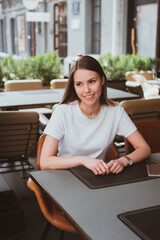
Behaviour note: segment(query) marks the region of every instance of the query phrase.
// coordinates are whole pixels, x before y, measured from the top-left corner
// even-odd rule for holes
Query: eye
[[[95,83],[97,81],[93,79],[92,80],[91,78],[90,83]]]
[[[82,83],[80,82],[76,82],[75,85],[77,86],[81,86]]]

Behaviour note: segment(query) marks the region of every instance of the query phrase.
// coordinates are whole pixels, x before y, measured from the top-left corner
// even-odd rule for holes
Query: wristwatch
[[[129,166],[133,164],[132,160],[126,155],[127,156],[123,156],[127,159],[128,163]]]

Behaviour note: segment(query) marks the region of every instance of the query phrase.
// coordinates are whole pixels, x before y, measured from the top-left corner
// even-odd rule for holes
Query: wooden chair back
[[[51,89],[66,88],[66,87],[68,80],[69,79],[54,79],[50,81],[50,87]]]
[[[39,121],[39,117],[38,113],[34,112],[30,112],[8,111],[1,111],[0,114],[0,158],[7,158],[24,156],[28,157],[36,151],[38,136]]]
[[[135,123],[137,127],[137,128],[144,138],[150,147],[152,153],[156,153],[160,152],[160,119],[156,119],[152,120],[153,119],[149,120],[145,120],[138,122]],[[130,143],[129,143],[127,139],[125,139],[125,148],[126,154],[127,154],[131,153],[134,149]]]
[[[127,81],[136,81],[134,77],[134,75],[139,75],[143,77],[147,80],[152,80],[153,78],[153,76],[152,71],[142,71],[138,72],[134,71],[128,71],[130,72],[126,72],[125,76],[126,76]]]
[[[42,89],[42,82],[40,79],[36,79],[28,80],[30,79],[25,79],[23,80],[9,80],[4,83],[4,91],[16,91],[31,90],[35,90]]]
[[[117,148],[115,144],[113,143],[115,142],[113,142],[109,150],[106,154],[104,160],[107,161],[108,161],[119,158],[119,153]]]
[[[127,113],[133,121],[134,122],[140,121],[148,119],[160,119],[160,99],[156,98],[158,99],[143,99],[129,100],[125,100],[121,102],[121,104]]]
[[[38,141],[37,148],[37,162],[36,160],[37,165],[37,169],[40,170],[41,170],[40,165],[40,159],[42,148],[46,135],[47,134],[44,134],[40,136]]]

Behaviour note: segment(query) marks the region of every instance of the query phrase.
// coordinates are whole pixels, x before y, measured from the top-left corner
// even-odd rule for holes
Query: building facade
[[[157,12],[158,0],[72,0],[60,1],[56,0],[39,0],[35,9],[31,10],[25,7],[22,0],[0,0],[0,52],[22,56],[27,56],[46,53],[48,51],[52,51],[57,50],[62,59],[70,59],[79,54],[91,54],[95,55],[111,53],[113,55],[131,53],[138,53],[143,56],[155,57],[157,22]]]

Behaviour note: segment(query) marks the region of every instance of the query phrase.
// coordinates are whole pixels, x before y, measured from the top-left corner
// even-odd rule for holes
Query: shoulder
[[[67,111],[67,113],[73,109],[78,105],[78,102],[76,101],[66,104],[57,104],[53,106],[53,112],[58,113],[66,113]]]
[[[104,105],[103,108],[105,112],[115,113],[119,113],[124,111],[123,107],[118,103],[118,104],[114,106],[108,105]]]

